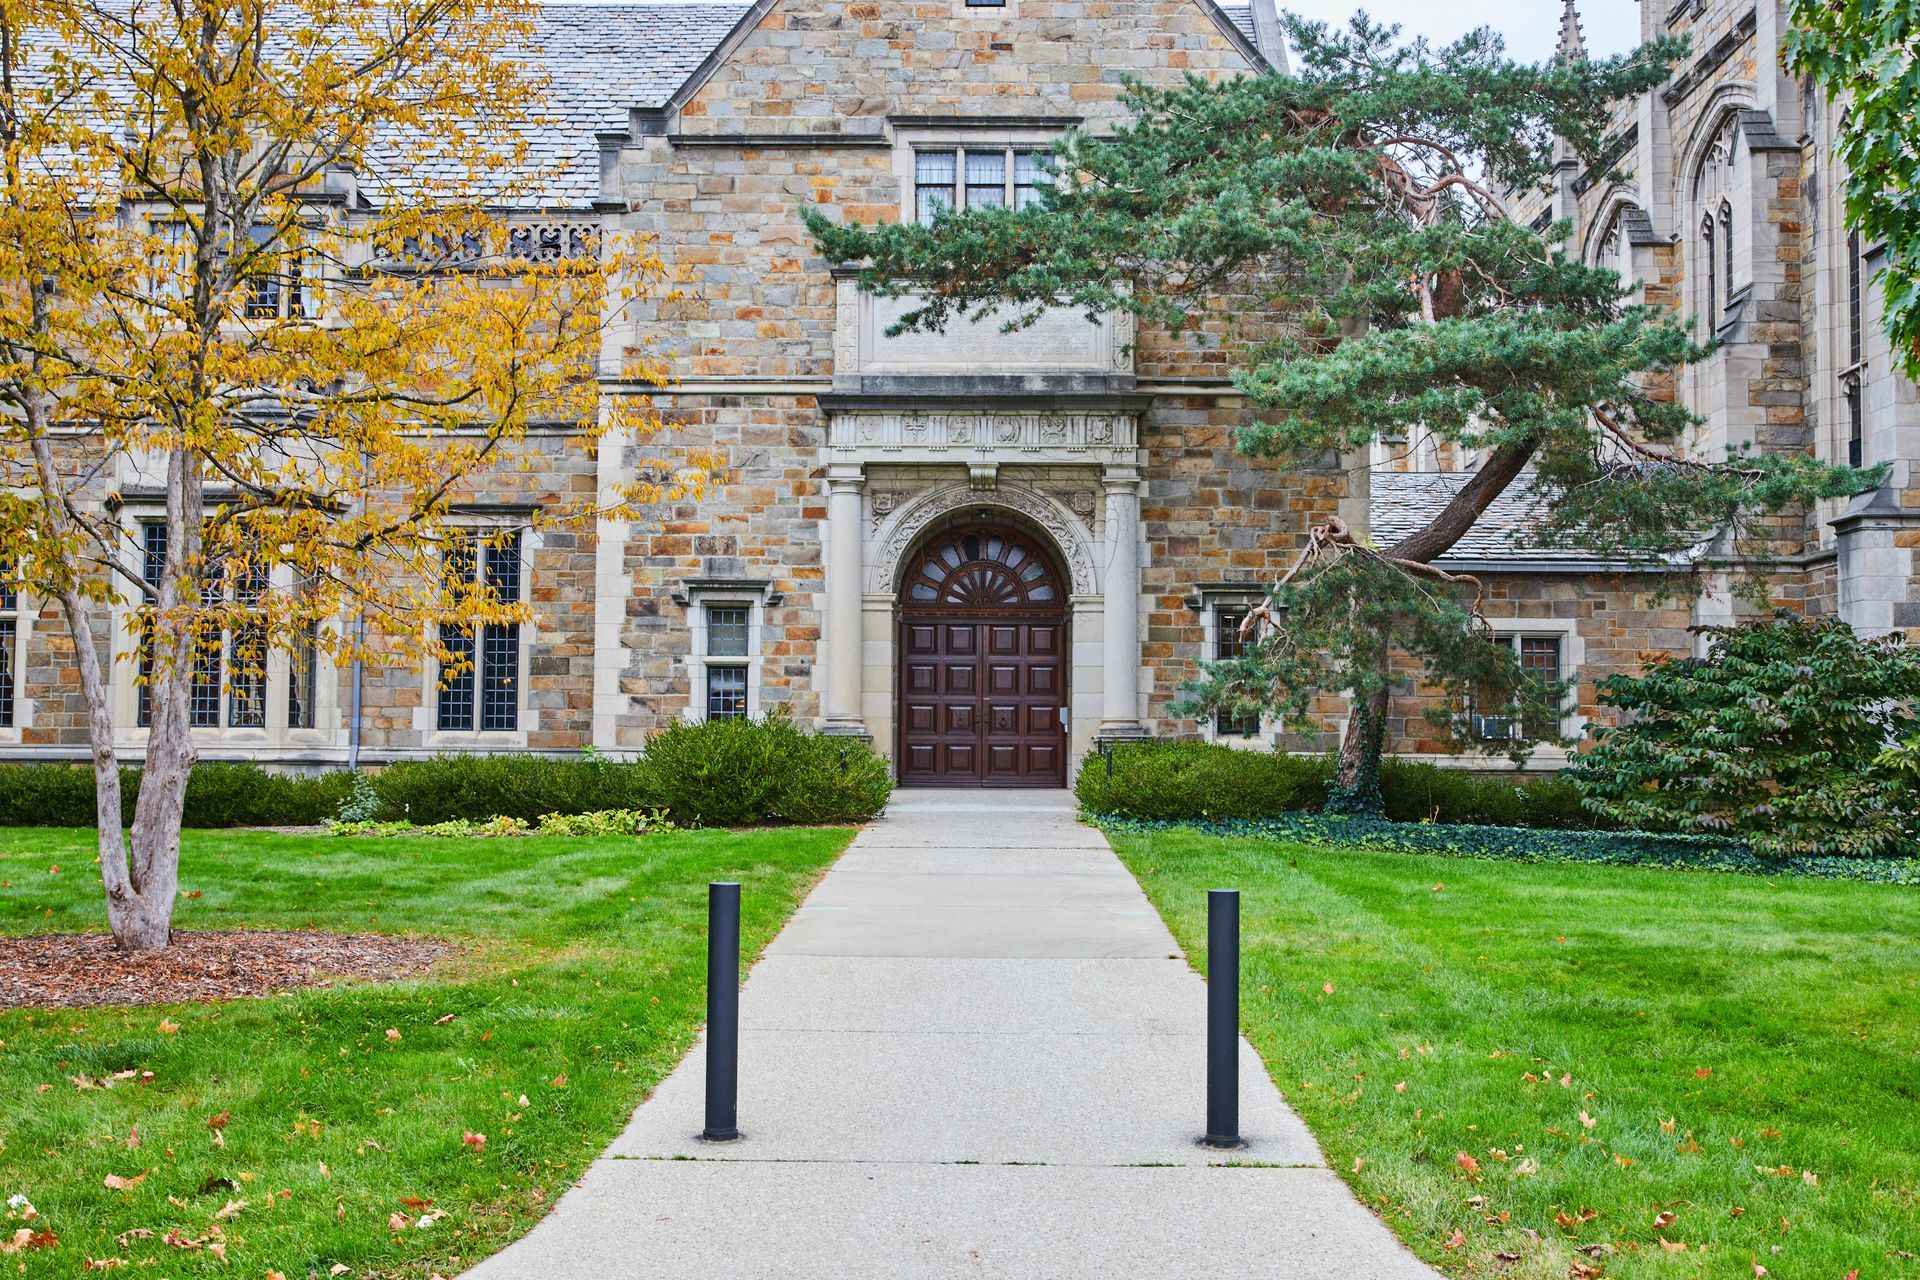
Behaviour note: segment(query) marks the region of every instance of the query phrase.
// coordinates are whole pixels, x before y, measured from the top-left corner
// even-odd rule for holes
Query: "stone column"
[[[1139,719],[1139,679],[1142,658],[1139,628],[1140,578],[1137,548],[1139,536],[1139,471],[1135,466],[1108,466],[1102,480],[1105,496],[1105,524],[1103,713],[1099,736],[1103,738],[1142,737],[1146,732]]]
[[[862,629],[861,609],[863,588],[862,537],[864,470],[859,465],[836,465],[828,467],[827,480],[829,488],[826,572],[826,665],[825,732],[863,734],[867,733],[860,712]]]

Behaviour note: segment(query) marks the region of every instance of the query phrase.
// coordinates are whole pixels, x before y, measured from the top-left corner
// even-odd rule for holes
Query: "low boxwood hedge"
[[[315,825],[345,816],[359,822],[486,823],[502,817],[532,824],[549,815],[665,810],[680,825],[738,826],[780,820],[813,825],[864,821],[883,809],[892,789],[887,763],[864,740],[806,732],[779,715],[759,722],[736,720],[677,725],[657,736],[641,760],[623,763],[592,752],[568,759],[519,754],[442,756],[396,763],[360,779],[345,769],[312,776],[270,772],[252,763],[201,762],[189,778],[183,820],[186,828]],[[91,768],[65,764],[0,764],[0,825],[93,827],[96,820],[95,781]],[[133,820],[141,778],[139,768],[122,769],[122,824]]]
[[[189,777],[183,816],[184,825],[191,828],[317,824],[332,817],[350,790],[350,777],[343,772],[310,777],[269,772],[251,763],[202,762]],[[95,776],[90,767],[64,764],[0,764],[0,825],[93,827],[97,816]],[[122,768],[122,824],[132,823],[143,773],[139,768]]]
[[[1142,820],[1254,819],[1321,810],[1333,772],[1333,759],[1248,750],[1195,741],[1154,741],[1116,746],[1110,755],[1096,752],[1085,759],[1075,782],[1076,797],[1087,813]],[[1519,781],[1390,758],[1382,762],[1381,783],[1388,818],[1403,821],[1436,821],[1547,828],[1604,828],[1607,824],[1581,807],[1576,787],[1560,779]]]
[[[1770,857],[1755,853],[1745,841],[1727,837],[1611,831],[1546,830],[1484,825],[1414,822],[1320,814],[1290,814],[1272,818],[1207,820],[1182,822],[1097,818],[1098,826],[1115,833],[1145,833],[1176,828],[1235,838],[1337,846],[1390,852],[1536,863],[1562,862],[1780,876],[1784,875],[1920,886],[1920,858]]]

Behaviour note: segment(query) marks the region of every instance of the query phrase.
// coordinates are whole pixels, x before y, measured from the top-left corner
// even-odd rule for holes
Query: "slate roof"
[[[1219,8],[1251,43],[1257,43],[1251,5],[1220,4]]]
[[[599,194],[598,133],[626,131],[629,108],[662,106],[749,10],[749,4],[696,2],[643,4],[545,4],[534,19],[535,33],[526,56],[548,80],[538,121],[527,130],[529,170],[546,177],[536,202],[548,206],[590,204]],[[369,159],[376,185],[382,168],[378,149]]]
[[[1543,545],[1535,534],[1541,518],[1541,496],[1531,491],[1530,479],[1524,473],[1493,504],[1457,545],[1435,562],[1442,566],[1470,564],[1487,566],[1511,563],[1517,568],[1599,569],[1624,567],[1617,562],[1579,548]],[[1374,470],[1371,475],[1370,535],[1374,544],[1384,548],[1432,520],[1471,477],[1471,472],[1393,472]]]

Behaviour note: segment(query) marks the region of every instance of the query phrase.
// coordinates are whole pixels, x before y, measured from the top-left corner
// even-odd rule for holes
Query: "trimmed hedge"
[[[501,817],[532,824],[549,815],[665,810],[681,825],[737,826],[781,820],[810,825],[861,822],[882,810],[892,790],[887,762],[858,739],[809,733],[778,716],[757,722],[738,720],[676,725],[655,737],[643,759],[628,764],[590,752],[574,759],[523,754],[442,756],[393,764],[377,774],[365,774],[356,796],[355,773],[342,769],[313,777],[269,772],[256,764],[202,762],[189,778],[183,820],[187,828],[317,825],[346,815],[364,822],[485,823]],[[0,764],[0,825],[93,827],[97,813],[92,769],[64,764]],[[133,820],[142,771],[122,769],[122,823]],[[364,812],[367,787],[378,804]]]
[[[351,789],[350,777],[343,772],[311,777],[271,773],[254,764],[205,762],[196,766],[187,785],[183,821],[188,828],[319,824],[332,817]],[[97,812],[94,774],[89,767],[63,764],[0,765],[0,825],[93,827]],[[132,823],[142,775],[138,768],[122,768],[122,824]]]
[[[1920,886],[1920,858],[1804,856],[1772,857],[1755,853],[1744,840],[1729,837],[1631,832],[1527,829],[1497,826],[1394,821],[1338,815],[1291,814],[1269,819],[1167,822],[1098,818],[1098,826],[1115,833],[1142,834],[1177,829],[1224,837],[1345,847],[1388,852],[1531,863],[1572,863],[1815,878]]]
[[[1333,771],[1330,759],[1240,749],[1194,741],[1151,741],[1114,747],[1110,777],[1106,756],[1097,752],[1085,757],[1074,785],[1079,805],[1089,813],[1141,820],[1171,820],[1201,818],[1262,818],[1289,811],[1316,811],[1322,806]]]
[[[1075,784],[1076,797],[1087,813],[1135,820],[1262,819],[1293,813],[1319,813],[1334,772],[1331,757],[1300,757],[1192,741],[1156,741],[1115,747],[1110,778],[1106,758],[1098,752],[1085,758]],[[1609,824],[1581,807],[1576,787],[1560,779],[1519,782],[1390,757],[1382,762],[1381,783],[1388,818],[1403,821],[1436,821],[1545,828],[1605,829]]]
[[[618,762],[596,754],[565,759],[521,754],[443,755],[424,760],[396,762],[371,778],[381,803],[375,820],[408,821],[421,826],[450,821],[483,822],[502,815],[532,823],[550,812],[568,815],[616,809],[651,809],[662,804],[643,764]]]

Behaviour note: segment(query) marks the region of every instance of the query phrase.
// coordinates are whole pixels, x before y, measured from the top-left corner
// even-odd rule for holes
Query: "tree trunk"
[[[1382,637],[1381,684],[1372,694],[1353,700],[1346,732],[1337,758],[1335,777],[1326,808],[1331,812],[1378,817],[1385,809],[1379,781],[1391,691],[1386,649],[1390,637]],[[1514,482],[1536,451],[1536,444],[1528,442],[1499,446],[1427,526],[1417,529],[1386,550],[1388,557],[1426,564],[1451,549],[1475,524],[1489,506]]]
[[[192,611],[184,606],[198,589],[194,568],[200,555],[201,484],[197,460],[178,447],[168,456],[167,565],[159,586],[157,606],[164,630],[155,639],[156,652],[149,691],[149,732],[143,774],[131,831],[130,868],[134,897],[114,937],[124,951],[163,949],[168,944],[178,883],[179,845],[186,787],[198,753],[191,734],[190,702],[197,633]]]

